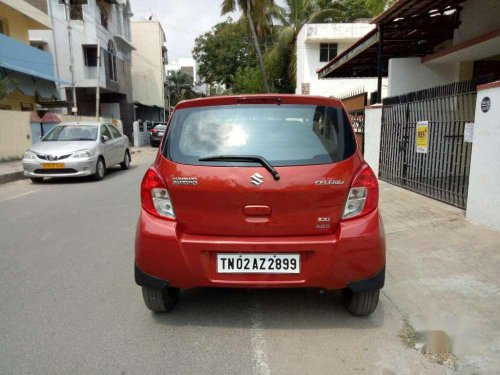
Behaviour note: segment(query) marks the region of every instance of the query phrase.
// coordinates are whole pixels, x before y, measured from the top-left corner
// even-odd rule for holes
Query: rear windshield
[[[164,131],[166,129],[166,125],[157,125],[153,128],[156,130],[160,131]]]
[[[202,162],[198,159],[220,155],[254,155],[264,157],[274,166],[281,166],[323,164],[339,162],[353,155],[356,145],[350,124],[345,113],[341,108],[310,105],[243,105],[211,106],[177,110],[174,114],[164,150],[164,155],[172,161],[183,164],[202,165],[243,165],[232,162]]]

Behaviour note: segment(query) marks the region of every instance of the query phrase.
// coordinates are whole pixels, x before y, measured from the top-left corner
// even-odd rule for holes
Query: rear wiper
[[[213,156],[201,158],[200,157],[199,161],[217,161],[240,162],[255,162],[259,163],[272,174],[273,177],[276,181],[280,179],[280,175],[276,170],[264,157],[252,155],[216,155],[218,156]]]

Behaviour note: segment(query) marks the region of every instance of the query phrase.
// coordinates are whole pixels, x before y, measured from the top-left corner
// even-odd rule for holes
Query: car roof
[[[338,107],[343,107],[342,103],[339,99],[320,96],[286,94],[285,94],[254,94],[250,95],[240,95],[222,96],[208,97],[182,101],[176,105],[176,109],[224,105],[251,104],[294,104],[317,105],[333,106]]]

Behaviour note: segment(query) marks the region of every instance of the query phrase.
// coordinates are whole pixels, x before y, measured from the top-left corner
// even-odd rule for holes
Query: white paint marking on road
[[[30,191],[13,196],[2,200],[0,200],[0,204],[1,203],[12,200],[28,195],[39,191],[37,190],[33,190],[35,191]]]
[[[251,340],[252,354],[254,362],[253,371],[253,375],[271,375],[271,371],[268,362],[266,351],[266,343],[264,337],[263,321],[262,310],[255,291],[252,291],[251,302]]]

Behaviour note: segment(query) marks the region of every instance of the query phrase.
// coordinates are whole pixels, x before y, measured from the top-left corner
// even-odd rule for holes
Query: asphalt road
[[[26,180],[0,186],[0,374],[322,374],[381,373],[410,373],[415,363],[419,363],[419,372],[431,372],[435,369],[418,354],[403,347],[396,337],[400,322],[400,313],[384,294],[376,313],[368,318],[354,318],[345,311],[337,293],[322,294],[313,290],[260,290],[200,289],[181,291],[181,299],[175,310],[166,315],[154,315],[144,307],[140,288],[135,285],[133,275],[134,237],[139,208],[139,187],[142,176],[154,157],[154,153],[142,153],[135,156],[130,171],[112,170],[101,183],[84,180],[58,180],[35,185]]]

